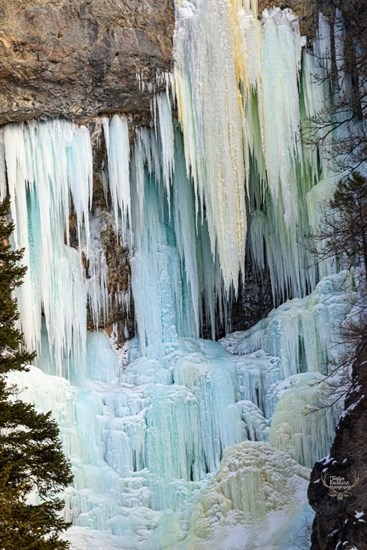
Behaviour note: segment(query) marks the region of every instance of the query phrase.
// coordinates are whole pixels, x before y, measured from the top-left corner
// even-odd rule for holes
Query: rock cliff
[[[133,114],[139,124],[148,121],[150,93],[140,90],[136,74],[140,74],[147,82],[156,82],[156,75],[170,70],[172,62],[172,39],[174,23],[173,0],[128,0],[13,0],[0,0],[0,124],[11,121],[20,121],[36,118],[62,116],[76,120],[85,119],[103,113],[123,112]]]
[[[128,114],[134,124],[149,124],[151,91],[141,89],[137,76],[161,89],[156,77],[172,68],[172,40],[174,29],[174,0],[0,0],[0,124],[59,116],[85,123],[93,130],[96,115],[120,112]],[[367,385],[364,381],[350,393],[346,405],[348,412],[340,423],[331,452],[332,459],[315,464],[309,491],[310,501],[316,512],[313,535],[313,550],[334,549],[339,542],[347,549],[352,542],[361,550],[367,547],[364,483],[366,438],[366,406]],[[271,307],[269,285],[258,286],[249,272],[246,297],[241,296],[233,311],[233,329],[245,329],[266,314]],[[284,8],[291,8],[300,18],[301,32],[309,37],[314,36],[320,8],[332,11],[332,5],[348,4],[348,0],[259,0],[259,12],[274,5]],[[102,238],[110,273],[109,287],[112,294],[118,289],[126,291],[129,286],[129,252],[119,244],[109,224]],[[352,470],[360,477],[353,495],[339,500],[330,496],[330,492],[319,480],[323,471],[327,484],[334,473],[351,481]],[[134,331],[133,308],[131,304],[128,317],[115,302],[105,327],[108,331],[116,322],[120,344],[124,339],[124,328],[128,327],[131,336]],[[95,209],[107,210],[103,195],[97,191],[101,188],[101,170],[105,155],[103,143],[94,141],[95,164]],[[245,306],[250,313],[244,319],[243,314]]]

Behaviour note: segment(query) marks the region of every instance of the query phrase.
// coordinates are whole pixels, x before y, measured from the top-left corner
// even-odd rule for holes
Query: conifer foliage
[[[0,550],[32,550],[65,549],[69,545],[60,539],[59,534],[69,526],[58,514],[64,505],[57,494],[72,481],[70,466],[62,452],[58,426],[49,413],[45,414],[38,413],[32,405],[20,401],[17,397],[17,388],[7,385],[6,376],[12,370],[25,371],[35,355],[24,350],[21,333],[14,324],[19,316],[16,301],[12,294],[14,289],[21,284],[26,269],[17,265],[22,257],[22,251],[13,251],[10,246],[9,239],[14,228],[9,219],[10,202],[6,198],[0,205]]]

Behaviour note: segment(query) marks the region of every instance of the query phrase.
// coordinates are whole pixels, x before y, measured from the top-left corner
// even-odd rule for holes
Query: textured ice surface
[[[156,374],[153,366],[150,379],[139,385],[125,384],[125,374],[120,377],[119,383],[111,384],[85,380],[82,385],[73,387],[64,379],[44,374],[34,366],[27,375],[15,373],[9,381],[17,383],[23,390],[23,397],[33,402],[42,410],[51,409],[60,426],[64,448],[73,463],[74,487],[67,490],[64,496],[66,503],[65,516],[78,526],[89,530],[73,529],[70,536],[74,549],[83,548],[83,544],[97,545],[99,541],[105,541],[103,548],[142,548],[147,550],[173,548],[183,538],[190,523],[190,505],[208,480],[207,472],[216,472],[224,448],[245,438],[240,409],[235,406],[236,398],[231,380],[235,365],[228,354],[217,344],[209,341],[181,341],[177,364],[178,371],[190,364],[186,383],[162,384],[152,381]],[[111,363],[106,341],[98,343],[101,350],[97,357],[94,353],[90,358],[102,369]],[[242,494],[233,497],[240,511],[249,504]],[[92,350],[97,341],[106,337],[97,333],[90,340]],[[227,491],[236,491],[237,483],[234,479]],[[228,384],[228,398],[222,393],[224,384]],[[92,530],[106,531],[105,539]],[[240,512],[235,512],[232,521],[241,519]],[[279,466],[285,475],[283,456]]]
[[[330,447],[334,438],[334,431],[342,409],[342,401],[333,406],[335,399],[335,394],[330,386],[326,383],[323,376],[317,373],[305,373],[289,377],[282,385],[281,394],[272,417],[269,435],[269,442],[272,446],[285,451],[301,464],[311,468],[318,458],[325,455]]]
[[[281,370],[281,379],[303,372],[327,372],[327,365],[343,351],[339,337],[341,324],[351,309],[356,300],[353,278],[346,270],[337,274],[324,278],[310,295],[302,299],[289,300],[271,312],[268,316],[246,332],[237,332],[229,335],[221,340],[222,345],[231,352],[240,355],[251,353],[261,349],[266,351],[269,355],[280,358]]]
[[[38,349],[38,365],[27,374],[14,374],[9,378],[23,389],[22,396],[44,411],[51,409],[58,422],[65,451],[73,466],[74,484],[65,493],[65,517],[74,523],[69,537],[75,550],[86,548],[149,550],[204,548],[246,549],[289,548],[289,529],[298,529],[308,511],[303,508],[307,474],[289,456],[309,466],[325,453],[338,415],[334,408],[321,418],[308,413],[321,397],[328,364],[343,353],[336,328],[353,305],[353,282],[346,273],[334,275],[335,265],[328,263],[317,269],[305,247],[304,235],[320,224],[320,205],[332,196],[334,184],[324,150],[301,143],[300,136],[324,102],[329,83],[318,86],[312,75],[324,75],[315,58],[303,52],[297,21],[290,11],[267,10],[259,22],[255,1],[217,0],[178,1],[175,35],[175,85],[153,99],[154,127],[138,129],[130,150],[128,120],[118,115],[101,120],[108,157],[102,181],[105,195],[113,210],[109,220],[96,209],[91,213],[93,173],[89,130],[61,120],[5,126],[0,139],[0,197],[9,191],[16,228],[14,245],[25,248],[26,279],[18,294],[21,327],[28,347]],[[87,301],[95,328],[109,313],[108,270],[101,236],[108,222],[131,251],[132,282],[138,337],[118,353],[103,332],[86,333]],[[198,339],[202,326],[211,326],[213,341],[218,327],[227,327],[231,300],[238,290],[238,274],[243,271],[248,211],[248,244],[255,270],[268,266],[275,300],[295,296],[246,333],[230,334],[221,344]],[[321,17],[316,52],[327,52],[330,29]],[[172,95],[176,97],[182,133],[172,118]],[[128,303],[128,296],[121,292],[120,300]],[[83,268],[88,263],[88,281]]]
[[[340,327],[356,300],[352,278],[346,271],[323,279],[308,297],[289,301],[270,313],[268,317],[246,332],[238,332],[229,335],[220,342],[226,349],[244,358],[238,357],[239,389],[241,397],[257,405],[261,410],[263,417],[252,413],[251,420],[255,425],[251,429],[258,433],[267,433],[265,419],[271,419],[269,437],[271,445],[287,451],[300,463],[310,467],[318,457],[326,453],[332,441],[334,429],[340,414],[341,402],[321,410],[321,406],[326,406],[334,392],[329,384],[324,382],[329,367],[340,358],[346,350],[340,343]]]
[[[65,492],[66,515],[78,529],[71,530],[70,539],[75,550],[89,544],[92,549],[103,539],[107,548],[155,550],[217,547],[249,549],[266,547],[273,540],[287,541],[287,522],[291,521],[300,531],[302,520],[310,513],[304,508],[306,480],[298,478],[308,474],[289,457],[309,466],[326,453],[337,418],[337,411],[333,409],[321,415],[310,410],[320,396],[323,375],[316,371],[323,365],[295,358],[296,365],[302,365],[303,372],[289,377],[282,363],[287,361],[287,355],[273,356],[260,349],[243,355],[230,354],[217,342],[180,337],[165,346],[161,359],[150,359],[136,354],[136,342],[131,343],[131,362],[123,369],[106,336],[96,331],[88,336],[86,377],[72,385],[65,379],[45,374],[34,366],[29,374],[14,373],[10,380],[28,388],[22,394],[42,410],[51,409],[60,426],[64,447],[72,462],[75,485]],[[301,300],[294,300],[277,309],[262,323],[272,325],[274,317],[288,315],[294,306],[305,315],[322,306],[332,318],[346,316],[354,300],[350,285],[342,288],[345,272],[321,282],[313,294]],[[235,351],[253,334],[251,330],[246,333],[229,335],[222,343]],[[323,357],[334,336],[330,330],[319,344]],[[104,540],[98,531],[107,533]],[[292,500],[296,489],[298,500]]]
[[[177,545],[177,549],[195,548],[199,550],[218,548],[237,550],[264,549],[274,541],[274,537],[280,531],[293,515],[301,511],[303,504],[303,496],[308,484],[308,470],[302,468],[286,454],[262,443],[244,442],[226,450],[218,472],[208,483],[194,507],[189,532],[183,543]]]
[[[321,179],[329,178],[329,169],[324,150],[301,139],[302,132],[310,140],[316,131],[308,119],[327,106],[329,84],[317,58],[302,52],[304,41],[300,36],[298,21],[291,11],[277,8],[265,10],[261,23],[257,18],[257,2],[226,2],[219,0],[208,3],[203,0],[188,3],[177,0],[174,41],[175,57],[174,75],[179,119],[183,131],[187,173],[192,175],[196,194],[196,211],[202,216],[205,209],[212,252],[218,254],[226,292],[232,285],[237,289],[239,271],[243,271],[247,224],[250,236],[250,252],[255,266],[262,270],[266,258],[271,277],[274,297],[303,296],[316,282],[318,273],[305,246],[305,237],[308,231],[308,214],[305,200],[307,192]],[[326,23],[321,19],[321,29],[315,50],[325,52],[325,41],[321,37]],[[250,215],[247,223],[246,204]]]
[[[81,258],[77,251],[64,244],[64,225],[67,245],[69,241],[70,194],[77,214],[77,232],[79,244],[83,233],[87,249],[89,245],[89,212],[92,187],[92,159],[90,138],[88,130],[65,121],[54,120],[46,122],[31,122],[27,124],[10,124],[4,127],[3,136],[9,194],[11,198],[11,213],[15,224],[14,245],[25,249],[24,262],[28,269],[23,284],[17,293],[21,326],[27,346],[40,352],[42,315],[46,324],[49,344],[54,358],[55,368],[58,375],[70,372],[70,360],[75,360],[82,370],[85,359],[86,331],[86,295]]]

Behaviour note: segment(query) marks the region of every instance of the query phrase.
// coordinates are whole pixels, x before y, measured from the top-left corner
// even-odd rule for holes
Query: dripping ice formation
[[[23,389],[23,396],[42,410],[51,410],[58,421],[65,450],[73,465],[74,483],[65,493],[65,516],[75,525],[68,534],[73,548],[151,550],[226,547],[244,550],[272,543],[285,550],[291,525],[299,525],[309,513],[304,503],[307,468],[327,453],[339,413],[336,405],[324,415],[306,414],[324,398],[328,363],[344,352],[338,344],[338,328],[354,306],[353,278],[344,272],[336,273],[332,261],[316,268],[305,247],[305,234],[319,223],[319,206],[332,195],[334,181],[324,149],[302,144],[301,132],[326,101],[328,81],[318,84],[313,75],[322,73],[315,57],[305,51],[296,19],[289,10],[267,9],[259,22],[255,2],[176,1],[175,70],[166,92],[153,98],[154,128],[138,128],[131,146],[127,118],[117,115],[96,121],[106,146],[107,165],[103,175],[103,191],[112,211],[104,216],[93,202],[93,152],[89,129],[61,120],[6,125],[2,132],[0,194],[10,193],[15,224],[14,246],[25,248],[26,279],[18,294],[21,327],[28,347],[38,351],[38,361],[28,374],[9,377]],[[129,247],[137,334],[121,351],[99,328],[108,316],[112,301],[108,284],[109,271],[101,236],[106,224],[114,230],[123,245]],[[247,332],[230,334],[219,343],[214,340],[219,328],[230,331],[230,307],[244,275],[246,242],[253,268],[260,274],[267,266],[277,309]],[[326,21],[321,19],[317,53],[327,49]],[[120,288],[118,300],[128,308],[129,293]],[[199,339],[204,326],[211,328],[212,340]],[[87,332],[87,307],[96,330]],[[179,121],[172,119],[172,102],[176,101]],[[296,490],[299,500],[288,498]]]
[[[14,237],[14,246],[25,250],[24,261],[28,268],[24,283],[19,291],[18,301],[20,312],[20,322],[26,345],[41,352],[42,314],[44,318],[50,350],[55,366],[55,371],[58,375],[65,374],[64,367],[68,372],[71,360],[79,365],[79,372],[84,370],[86,347],[86,289],[84,283],[81,256],[70,246],[69,219],[70,215],[69,194],[72,198],[77,219],[77,231],[79,244],[83,238],[87,251],[90,245],[89,215],[92,193],[92,151],[89,132],[85,127],[79,128],[74,124],[61,121],[51,121],[46,123],[10,124],[5,126],[3,133],[3,145],[9,194],[12,199],[12,217],[17,228]],[[64,238],[64,226],[66,235],[66,244]]]
[[[275,320],[263,321],[253,330],[268,332],[268,346],[280,350],[278,357],[260,349],[250,352],[242,347],[252,335],[247,333],[230,334],[221,345],[213,341],[182,338],[167,347],[160,362],[137,356],[123,372],[105,334],[95,332],[88,336],[88,378],[75,385],[65,379],[45,374],[35,366],[25,377],[15,372],[10,380],[24,389],[24,398],[36,403],[41,410],[52,409],[59,424],[64,447],[72,462],[75,477],[73,487],[65,491],[66,515],[77,526],[71,530],[70,539],[77,549],[84,539],[90,548],[100,548],[100,531],[106,532],[103,548],[143,548],[148,550],[166,548],[207,548],[215,542],[233,541],[234,548],[244,548],[244,539],[252,549],[254,539],[263,544],[283,539],[278,531],[286,527],[287,515],[309,517],[304,498],[308,470],[298,464],[309,466],[328,451],[339,411],[333,408],[316,416],[307,415],[323,395],[325,375],[313,371],[321,362],[314,363],[319,341],[306,359],[301,350],[295,358],[299,368],[297,373],[285,379],[282,372],[282,353],[291,353],[277,328],[294,322],[295,317],[302,319],[296,341],[314,330],[313,310],[320,311],[325,318],[342,321],[351,309],[355,295],[343,271],[320,282],[314,293],[306,298],[292,300],[274,312]],[[249,485],[262,501],[261,515],[249,495]],[[221,522],[217,520],[218,498],[222,511]],[[135,342],[131,347],[131,358],[138,355]],[[299,499],[294,501],[286,496],[295,491]],[[287,481],[284,486],[278,477],[278,470]],[[230,468],[226,462],[228,456],[232,456]]]
[[[179,119],[184,133],[187,171],[192,174],[197,200],[197,210],[205,208],[212,253],[217,253],[226,292],[233,285],[236,292],[239,271],[243,272],[247,224],[249,228],[250,252],[254,265],[261,270],[266,260],[271,276],[274,298],[305,294],[317,281],[312,259],[307,256],[304,239],[309,223],[306,201],[307,194],[318,181],[329,177],[327,164],[319,162],[322,157],[316,147],[302,147],[301,135],[308,125],[308,119],[325,106],[328,84],[315,57],[303,50],[297,18],[288,10],[273,9],[264,11],[261,23],[257,17],[256,2],[230,2],[231,8],[224,2],[212,2],[209,13],[205,1],[176,2],[175,59],[175,86]],[[322,31],[319,35],[318,49],[322,48],[327,37]],[[316,74],[324,84],[315,85]],[[258,244],[265,240],[265,248]],[[300,69],[303,58],[302,77]]]

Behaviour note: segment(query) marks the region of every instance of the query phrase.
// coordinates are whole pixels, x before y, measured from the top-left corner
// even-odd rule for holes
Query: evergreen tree
[[[8,220],[10,207],[9,199],[5,199],[0,205],[0,546],[1,550],[34,550],[63,549],[68,548],[68,544],[60,539],[59,534],[69,526],[59,515],[64,505],[57,494],[72,481],[70,466],[63,454],[57,425],[50,413],[44,414],[38,413],[33,406],[17,399],[17,388],[7,385],[6,376],[12,370],[26,371],[35,354],[26,352],[22,340],[22,334],[15,325],[19,315],[16,302],[12,295],[15,287],[21,285],[26,268],[17,265],[22,256],[22,251],[11,251],[9,239],[14,227]]]

